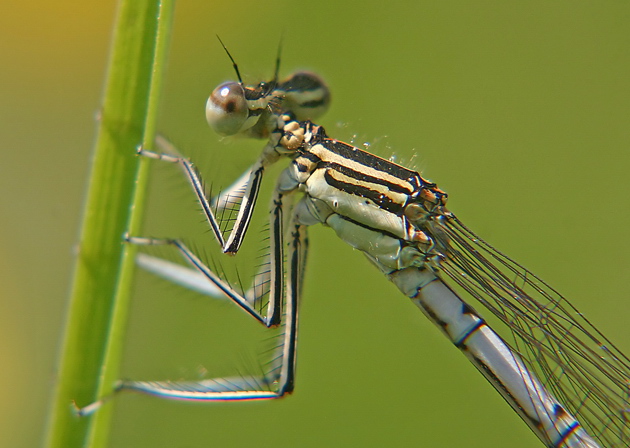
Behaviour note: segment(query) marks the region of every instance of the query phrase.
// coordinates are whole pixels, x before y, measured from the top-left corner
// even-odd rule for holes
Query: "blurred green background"
[[[239,141],[222,144],[206,125],[202,108],[211,89],[234,73],[214,34],[224,39],[248,80],[270,77],[278,41],[284,36],[282,72],[306,67],[323,75],[334,93],[331,111],[320,121],[332,136],[362,144],[370,141],[372,152],[410,164],[450,193],[450,208],[481,236],[547,280],[567,296],[628,353],[630,349],[628,322],[630,146],[630,3],[577,1],[390,2],[182,1],[178,5],[159,128],[188,155],[203,155],[207,179],[225,186],[255,158],[261,143]],[[425,318],[360,256],[341,244],[329,230],[314,227],[302,309],[297,391],[281,402],[216,405],[176,403],[133,394],[117,397],[111,447],[142,447],[487,446],[537,447],[537,440],[498,395]],[[10,2],[0,10],[0,137],[2,141],[0,247],[0,342],[3,367],[0,372],[0,445],[14,448],[40,445],[51,394],[84,192],[115,7],[114,2],[54,1]],[[132,378],[155,379],[237,374],[240,368],[255,367],[256,341],[268,336],[232,305],[212,303],[140,274],[131,318],[123,376]],[[176,201],[194,213],[194,203],[178,176],[159,167],[146,224],[156,235],[169,228],[178,237],[179,215],[164,205]]]

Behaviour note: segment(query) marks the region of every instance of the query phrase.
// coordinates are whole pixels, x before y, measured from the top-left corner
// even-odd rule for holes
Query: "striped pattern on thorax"
[[[389,233],[393,236],[407,240],[413,239],[415,231],[405,216],[405,207],[412,202],[432,202],[439,203],[442,199],[442,192],[431,183],[423,179],[418,173],[340,141],[328,138],[322,127],[308,123],[305,143],[293,162],[309,196],[323,201],[336,213],[363,226]]]

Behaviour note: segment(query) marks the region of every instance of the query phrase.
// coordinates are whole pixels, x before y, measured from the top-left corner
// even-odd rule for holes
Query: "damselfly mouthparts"
[[[270,241],[269,268],[257,273],[252,290],[244,292],[217,274],[180,240],[128,237],[130,243],[142,245],[173,245],[193,269],[185,269],[155,257],[142,256],[142,266],[174,281],[226,296],[266,327],[285,325],[277,357],[266,375],[259,377],[213,379],[193,383],[122,381],[121,388],[183,400],[244,400],[280,398],[294,389],[299,300],[307,251],[307,226],[319,223],[332,228],[343,241],[362,251],[373,264],[424,312],[481,372],[547,447],[630,447],[630,361],[561,295],[539,278],[480,239],[446,208],[447,194],[414,171],[327,136],[325,129],[312,121],[325,111],[330,97],[326,84],[314,74],[299,72],[280,83],[276,72],[273,80],[249,87],[243,83],[235,63],[238,82],[226,82],[215,89],[207,103],[206,116],[211,126],[221,135],[241,134],[267,140],[261,154],[248,171],[228,189],[212,200],[206,196],[201,178],[191,162],[173,151],[160,153],[142,149],[140,155],[180,165],[192,187],[216,239],[225,253],[237,253],[248,229],[266,167],[286,157],[290,163],[277,180],[270,212]],[[448,279],[483,305],[509,329],[501,337],[446,283]],[[217,213],[235,204],[239,210],[230,232],[223,232]],[[264,295],[269,301],[262,312],[256,305]]]

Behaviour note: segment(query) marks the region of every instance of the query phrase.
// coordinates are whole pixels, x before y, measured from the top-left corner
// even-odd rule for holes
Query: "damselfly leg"
[[[212,293],[219,292],[230,299],[246,312],[267,327],[279,325],[281,314],[284,318],[284,332],[271,368],[264,377],[247,377],[211,379],[192,383],[125,381],[121,382],[119,389],[130,389],[164,397],[191,400],[223,401],[269,399],[279,398],[293,391],[295,370],[298,316],[298,306],[307,248],[306,227],[290,221],[290,239],[287,252],[286,269],[283,239],[284,231],[282,209],[282,193],[277,193],[273,201],[274,205],[270,216],[272,229],[271,244],[274,249],[270,255],[270,267],[269,276],[272,282],[262,282],[270,287],[261,291],[254,288],[255,293],[263,294],[270,293],[266,316],[261,315],[254,305],[258,297],[249,297],[241,293],[206,266],[185,244],[178,240],[159,240],[146,238],[128,237],[127,243],[145,246],[150,245],[168,245],[174,247],[191,267],[202,275],[213,288]],[[145,258],[145,264],[152,270],[159,263],[159,259]]]

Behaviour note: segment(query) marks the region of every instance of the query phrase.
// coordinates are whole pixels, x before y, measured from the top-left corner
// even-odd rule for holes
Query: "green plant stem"
[[[122,243],[125,231],[135,232],[139,229],[147,179],[147,164],[135,155],[135,148],[141,142],[149,147],[154,137],[158,93],[173,13],[174,0],[121,0],[118,9],[110,59],[81,232],[55,393],[50,412],[46,446],[52,448],[96,447],[106,445],[112,406],[106,403],[93,416],[79,417],[72,412],[72,405],[85,406],[111,394],[118,374],[134,264],[134,248]]]

